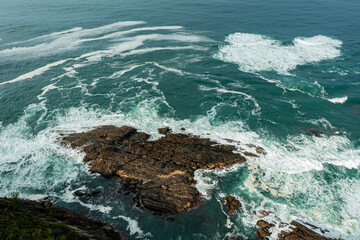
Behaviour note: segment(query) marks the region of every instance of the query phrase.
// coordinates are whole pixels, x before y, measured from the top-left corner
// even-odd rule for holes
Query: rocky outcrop
[[[238,200],[233,197],[229,195],[226,195],[224,199],[225,205],[226,210],[232,215],[235,214],[239,207],[241,207],[241,204]]]
[[[213,169],[245,162],[245,158],[234,152],[236,147],[229,145],[221,145],[210,140],[191,135],[170,133],[170,129],[159,129],[165,136],[155,141],[149,141],[150,136],[131,127],[103,126],[88,132],[71,134],[63,138],[63,143],[69,145],[73,148],[80,148],[86,153],[84,161],[89,164],[91,171],[107,177],[118,177],[124,180],[121,190],[135,192],[140,203],[146,208],[155,212],[166,213],[179,213],[194,207],[200,199],[200,194],[195,186],[194,173],[197,169]]]
[[[40,218],[47,222],[52,223],[56,223],[64,225],[73,229],[78,233],[87,237],[90,239],[101,240],[112,240],[127,239],[122,232],[111,225],[91,220],[83,216],[76,214],[58,206],[54,206],[49,199],[44,199],[43,201],[39,202],[27,200],[0,198],[0,209],[8,209],[10,205],[19,212],[23,212],[31,216],[35,216]]]
[[[314,230],[318,230],[324,233],[327,231],[319,228],[310,224],[306,224],[307,226],[296,221],[292,221],[288,227],[289,227],[290,231],[282,231],[278,234],[277,239],[282,240],[329,240],[329,238],[327,238],[315,232]],[[259,220],[256,224],[260,227],[257,231],[256,237],[260,240],[268,240],[271,235],[271,233],[270,229],[276,225],[272,224],[271,224],[263,220]],[[289,224],[283,224],[283,227],[287,225]]]

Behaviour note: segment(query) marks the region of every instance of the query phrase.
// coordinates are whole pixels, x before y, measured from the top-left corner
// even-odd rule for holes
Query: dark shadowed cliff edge
[[[83,240],[87,239],[102,240],[118,240],[127,239],[124,233],[112,226],[107,224],[91,220],[85,217],[69,211],[59,206],[53,205],[49,199],[45,199],[39,202],[27,200],[22,200],[16,196],[11,198],[0,198],[0,239],[16,240],[19,239],[62,239]]]

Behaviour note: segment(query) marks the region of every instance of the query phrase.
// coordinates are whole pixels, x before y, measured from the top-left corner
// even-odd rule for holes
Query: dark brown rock
[[[267,154],[265,150],[265,149],[262,148],[262,147],[254,145],[255,144],[246,144],[247,146],[251,148],[255,148],[256,152],[259,154],[265,155]]]
[[[210,140],[190,135],[168,133],[157,141],[149,141],[149,135],[127,126],[120,127],[110,126],[103,126],[88,132],[72,134],[63,138],[63,143],[75,148],[81,148],[86,153],[84,161],[88,163],[91,171],[109,177],[119,177],[125,180],[122,190],[138,193],[139,198],[144,207],[155,212],[168,213],[179,213],[195,206],[201,197],[195,186],[194,173],[196,169],[213,169],[245,162],[245,158],[238,154],[234,153],[235,147],[227,145],[220,145]]]
[[[274,224],[270,224],[263,220],[259,220],[257,223],[257,224],[260,228],[267,229],[275,226]]]
[[[96,190],[95,190],[90,193],[92,197],[93,196],[97,196],[101,194],[102,192],[102,191],[98,189]]]
[[[232,215],[235,214],[239,207],[241,207],[241,203],[236,199],[233,197],[229,195],[226,195],[224,199],[225,205],[226,210]]]
[[[268,240],[268,236],[270,236],[270,234],[268,230],[263,229],[259,228],[261,229],[258,229],[256,233],[256,237],[260,240]]]
[[[245,156],[250,157],[254,157],[259,158],[259,156],[253,153],[249,152],[245,152],[247,151],[243,152],[242,152]]]
[[[28,200],[22,200],[18,199],[16,203],[17,211],[25,212],[26,214],[39,217],[48,222],[53,222],[71,227],[74,230],[80,234],[96,240],[117,240],[126,239],[124,233],[112,226],[104,223],[91,220],[83,216],[71,212],[64,208],[58,206],[52,205],[50,199],[46,198],[39,202],[32,201]],[[6,209],[14,200],[0,197],[0,208]]]
[[[158,131],[159,133],[165,135],[170,132],[170,128],[169,127],[165,127],[163,128],[159,128]]]
[[[74,195],[78,196],[82,197],[80,196],[84,196],[87,194],[85,192],[78,190],[74,192]]]
[[[296,221],[292,221],[289,226],[290,230],[292,231],[288,232],[283,231],[278,234],[277,238],[280,240],[331,240],[317,233],[313,230],[311,229],[318,229],[325,232],[326,230],[320,229],[317,227],[313,225],[309,224],[302,224]],[[267,240],[271,235],[269,229],[275,226],[275,225],[262,220],[258,220],[257,224],[260,228],[257,231],[256,235],[259,240]],[[289,224],[283,224],[283,226],[289,225]]]

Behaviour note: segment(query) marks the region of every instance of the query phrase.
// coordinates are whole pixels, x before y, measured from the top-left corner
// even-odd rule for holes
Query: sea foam
[[[274,71],[280,74],[290,74],[289,71],[293,70],[298,66],[335,58],[341,55],[340,48],[343,42],[326,36],[319,35],[307,38],[301,37],[295,38],[292,42],[292,44],[284,45],[282,42],[263,35],[244,33],[234,33],[226,37],[224,45],[220,46],[218,53],[216,53],[214,57],[223,61],[238,64],[240,71],[249,72]]]
[[[123,216],[120,216],[112,218],[115,219],[122,219],[128,222],[128,225],[126,229],[127,230],[130,232],[130,235],[137,235],[136,238],[146,239],[152,237],[151,233],[144,233],[141,229],[138,224],[138,221],[133,219],[129,217]]]
[[[348,97],[346,96],[344,97],[335,98],[327,99],[327,100],[335,104],[341,104],[345,103],[348,99]]]

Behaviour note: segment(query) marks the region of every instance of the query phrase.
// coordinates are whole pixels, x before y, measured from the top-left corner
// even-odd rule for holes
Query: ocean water
[[[360,2],[353,0],[275,1],[212,0],[184,1],[104,0],[53,1],[37,0],[0,0],[0,196],[8,195],[17,190],[23,198],[36,199],[42,196],[49,196],[58,204],[94,219],[111,223],[123,229],[131,239],[224,239],[228,237],[254,240],[259,209],[273,212],[267,219],[276,222],[278,217],[286,222],[295,219],[306,221],[330,230],[329,236],[360,240]],[[169,126],[176,132],[185,127],[188,132],[226,143],[225,139],[232,139],[238,147],[254,152],[250,144],[263,147],[267,154],[258,158],[248,158],[248,163],[219,171],[196,171],[197,188],[203,193],[203,198],[196,209],[177,215],[175,221],[169,222],[135,206],[130,196],[117,193],[121,183],[117,180],[107,180],[96,174],[92,174],[82,163],[83,153],[59,145],[60,134],[85,131],[104,124],[129,125],[158,137],[157,128]],[[242,206],[235,216],[230,216],[223,210],[222,199],[225,194],[230,194],[241,200]],[[89,190],[100,189],[104,192],[101,196],[86,200],[72,195],[76,189]],[[320,137],[306,135],[308,129],[316,129],[325,133]]]

